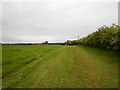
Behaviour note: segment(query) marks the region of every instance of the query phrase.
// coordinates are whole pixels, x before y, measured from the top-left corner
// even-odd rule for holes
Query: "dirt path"
[[[38,59],[33,62],[32,62],[19,70],[19,71],[12,73],[3,79],[3,87],[8,87],[27,88],[101,88],[111,88],[118,87],[118,69],[113,67],[111,65],[100,58],[88,52],[84,49],[82,47],[74,46],[65,46],[49,54],[42,58]]]

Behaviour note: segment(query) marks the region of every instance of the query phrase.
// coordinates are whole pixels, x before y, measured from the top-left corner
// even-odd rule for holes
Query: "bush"
[[[85,45],[93,47],[101,48],[110,50],[119,51],[120,51],[120,38],[119,40],[120,34],[120,30],[119,32],[120,27],[118,25],[112,24],[113,25],[109,27],[107,26],[103,26],[99,28],[98,29],[97,31],[92,33],[93,34],[90,34],[86,37],[83,38],[79,40],[74,40],[74,43],[79,44]]]

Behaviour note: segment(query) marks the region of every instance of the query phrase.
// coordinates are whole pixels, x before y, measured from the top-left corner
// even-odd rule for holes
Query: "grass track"
[[[107,61],[109,58],[104,57],[99,55],[99,56],[94,53],[90,50],[88,52],[87,48],[83,48],[82,46],[64,46],[48,54],[41,58],[35,60],[25,66],[24,66],[15,72],[9,74],[5,77],[3,79],[3,87],[6,88],[10,87],[23,88],[113,88],[118,87],[118,70],[117,65],[114,64],[114,65],[110,63]]]

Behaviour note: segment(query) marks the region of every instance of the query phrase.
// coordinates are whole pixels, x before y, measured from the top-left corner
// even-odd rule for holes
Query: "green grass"
[[[108,57],[111,52],[109,54],[106,50],[107,54],[101,54],[106,51],[103,51],[99,49],[91,48],[83,46],[54,46],[52,47],[56,47],[57,48],[53,51],[49,53],[46,52],[46,55],[26,64],[23,65],[21,69],[20,67],[17,71],[10,73],[4,77],[3,78],[3,88],[117,88],[118,86],[118,68],[116,64],[116,63],[110,61],[115,58],[116,58],[116,55],[113,55],[111,60],[111,57]],[[37,51],[42,48],[44,52],[44,49],[45,46],[38,46]],[[28,51],[30,49],[26,49],[30,46],[27,47],[22,50]],[[17,64],[15,63],[11,63],[10,62],[11,66]],[[47,46],[50,48],[53,46]]]
[[[93,48],[86,46],[80,45],[80,47],[85,48],[83,49],[92,54],[94,54],[98,56],[108,58],[108,62],[112,63],[116,63],[120,62],[120,53],[118,52],[113,51],[109,50],[106,50],[98,48]]]
[[[2,45],[0,43],[0,89],[2,89]]]
[[[115,53],[111,51],[107,51],[100,49],[96,48],[92,48],[84,46],[77,46],[79,47],[81,52],[82,52],[83,56],[87,56],[85,57],[87,62],[90,66],[89,68],[93,68],[92,69],[91,73],[94,79],[96,79],[96,83],[100,86],[98,87],[109,88],[118,87],[118,63],[115,61],[114,60],[118,59],[118,55],[112,53]]]
[[[41,46],[43,45],[3,45],[2,48],[2,59],[3,59],[2,63],[3,69],[3,73],[2,75],[3,77],[8,74],[15,71],[21,67],[33,61],[33,60],[37,60],[35,59],[42,57],[47,54],[51,52],[56,49],[60,48],[60,46],[50,45],[49,46],[47,45]]]

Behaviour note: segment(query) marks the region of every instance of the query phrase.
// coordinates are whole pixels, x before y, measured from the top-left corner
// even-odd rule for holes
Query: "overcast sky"
[[[69,39],[72,40],[77,39],[79,34],[80,39],[81,38],[85,36],[86,36],[94,31],[96,31],[99,26],[104,25],[110,25],[114,23],[118,24],[118,2],[115,0],[115,2],[102,2],[104,1],[98,2],[93,1],[89,2],[88,1],[84,2],[81,2],[77,0],[66,0],[62,1],[58,0],[41,0],[41,2],[3,2],[1,6],[1,3],[0,6],[2,8],[2,12],[0,11],[2,14],[2,18],[0,14],[0,18],[2,19],[0,26],[2,26],[2,42],[41,42],[46,40],[50,42],[63,42]]]

